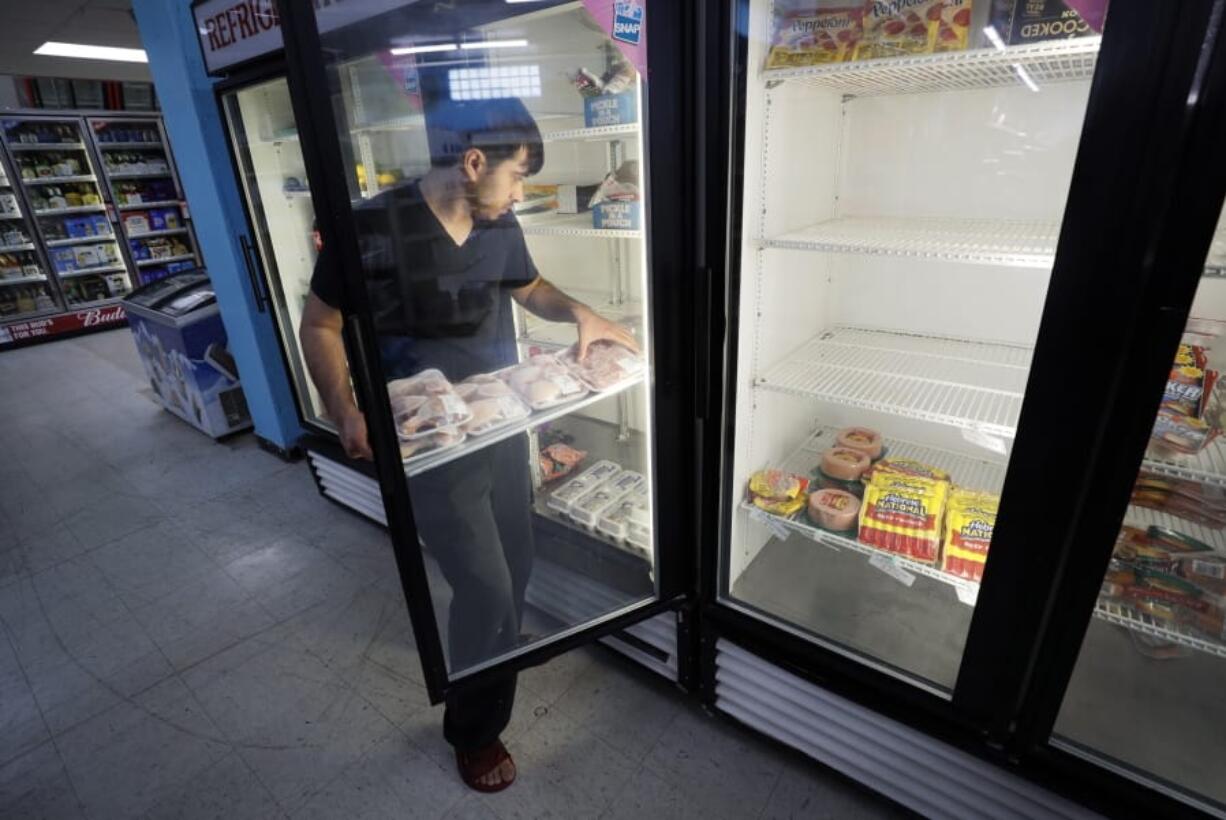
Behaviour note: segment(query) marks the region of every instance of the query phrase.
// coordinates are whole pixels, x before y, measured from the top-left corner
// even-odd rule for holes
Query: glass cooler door
[[[256,239],[254,249],[246,236],[240,240],[253,274],[262,278],[257,300],[267,293],[302,418],[308,425],[334,431],[319,393],[308,376],[300,347],[299,330],[317,254],[315,246],[315,217],[305,165],[286,80],[279,77],[225,94],[223,101],[231,141]]]
[[[1218,380],[1226,359],[1226,220],[1219,223],[1181,342],[1170,354],[1171,370],[1148,446],[1099,596],[1053,731],[1052,744],[1125,775],[1155,784],[1188,802],[1226,817],[1226,739],[1220,730],[1226,720],[1226,506],[1226,444],[1220,434],[1226,423],[1224,396]]]
[[[431,693],[535,649],[535,659],[592,634],[660,611],[663,592],[656,517],[662,492],[680,508],[680,489],[662,490],[657,481],[656,434],[648,256],[649,172],[640,123],[647,109],[645,29],[633,44],[611,39],[613,3],[545,2],[522,6],[490,1],[452,6],[411,4],[354,25],[336,27],[324,9],[316,13],[337,132],[372,334],[366,356],[378,369],[367,423],[385,413],[412,509],[389,510],[415,543],[407,549],[398,538],[398,559],[429,680],[432,638],[444,660]],[[579,360],[576,316],[601,336]]]
[[[867,4],[753,0],[748,6],[745,94],[738,113],[743,129],[742,201],[734,202],[742,238],[732,255],[740,276],[729,285],[730,389],[720,593],[722,604],[947,699],[953,691],[988,557],[1004,478],[1012,451],[1103,30],[1106,0],[1065,15],[1069,37],[1034,40],[1033,3],[991,3],[956,0]]]

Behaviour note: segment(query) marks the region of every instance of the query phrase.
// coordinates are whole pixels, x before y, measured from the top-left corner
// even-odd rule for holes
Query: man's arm
[[[512,291],[513,298],[523,307],[543,319],[556,322],[573,321],[578,326],[579,342],[577,353],[579,360],[583,360],[591,343],[600,340],[612,341],[638,352],[639,346],[632,333],[624,326],[601,317],[584,304],[568,296],[543,277],[539,276],[529,284]]]
[[[350,383],[350,375],[342,337],[343,318],[341,313],[310,291],[304,308],[299,335],[310,376],[322,398],[328,415],[337,425],[343,447],[351,458],[372,459],[364,416],[355,404]]]

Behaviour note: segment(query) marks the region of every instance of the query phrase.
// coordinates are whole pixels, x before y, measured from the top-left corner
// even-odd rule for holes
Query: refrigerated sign
[[[113,305],[42,318],[28,320],[0,325],[0,346],[14,345],[87,329],[100,328],[121,324],[127,318],[123,305]]]
[[[207,71],[211,74],[281,50],[284,45],[276,0],[203,0],[193,5],[193,13]],[[331,31],[394,9],[410,5],[417,0],[312,0],[320,33]]]

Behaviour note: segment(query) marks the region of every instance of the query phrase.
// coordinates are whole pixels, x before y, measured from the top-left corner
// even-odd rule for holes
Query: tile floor
[[[486,818],[591,817],[812,818],[897,817],[902,812],[809,761],[722,720],[709,717],[666,683],[602,647],[577,651],[524,674],[508,741],[520,764],[520,782],[503,794],[481,797],[460,785],[441,734],[441,710],[429,707],[385,533],[318,498],[304,464],[288,465],[258,449],[250,435],[218,445],[153,405],[126,329],[0,354],[0,738],[0,817],[12,818]]]

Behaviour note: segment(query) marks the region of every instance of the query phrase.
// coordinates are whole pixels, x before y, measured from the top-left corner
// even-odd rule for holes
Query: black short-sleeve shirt
[[[530,284],[538,275],[517,220],[510,213],[494,221],[478,221],[463,245],[456,245],[422,197],[419,185],[415,182],[380,194],[354,209],[363,268],[385,373],[389,378],[404,377],[429,368],[438,368],[453,381],[513,364],[516,358],[510,290]],[[343,289],[342,274],[326,244],[316,263],[310,289],[331,307],[340,307]]]

